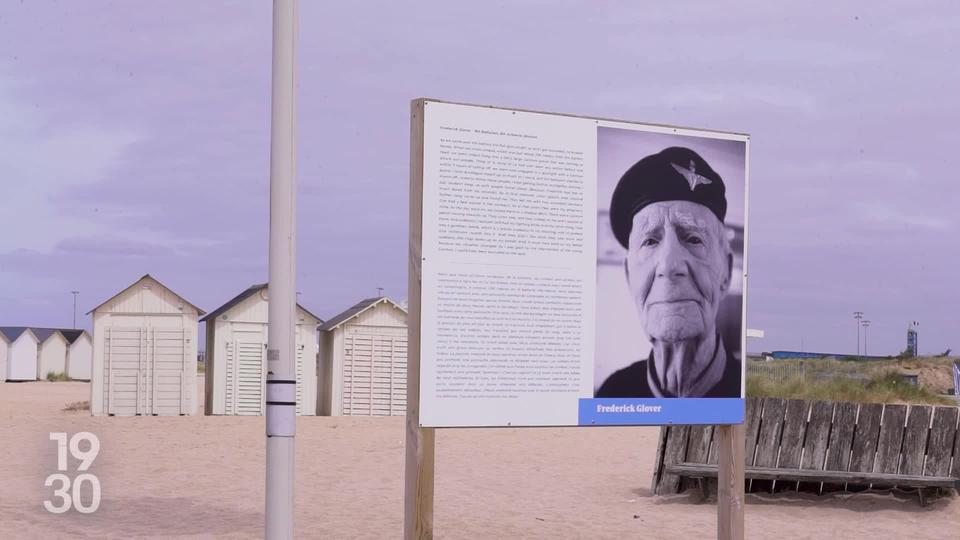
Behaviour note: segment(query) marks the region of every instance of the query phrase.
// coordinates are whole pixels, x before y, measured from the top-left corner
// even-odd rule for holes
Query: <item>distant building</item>
[[[9,341],[5,334],[0,330],[0,382],[5,382],[7,377],[7,358],[9,351]]]
[[[71,379],[89,381],[91,377],[93,341],[91,335],[84,330],[71,329],[69,330],[60,330],[69,343],[67,354],[66,367],[67,376]]]
[[[258,284],[250,287],[200,320],[206,323],[205,392],[205,415],[263,415],[265,410],[267,366],[268,310],[268,284]],[[323,321],[297,303],[296,316],[296,357],[295,361],[297,414],[313,416],[317,411],[317,381],[316,370],[318,346],[316,329]]]
[[[33,381],[37,379],[38,363],[38,349],[40,342],[34,331],[27,327],[0,327],[0,334],[3,334],[3,338],[0,342],[0,347],[4,347],[6,363],[5,375],[5,381]]]
[[[92,351],[92,342],[89,334],[85,330],[73,329],[26,327],[1,327],[0,332],[0,383],[8,379],[17,381],[42,380],[50,373],[65,373],[68,378],[76,380],[89,380]],[[15,354],[15,361],[12,365],[8,359]],[[11,368],[14,372],[13,377],[9,377]],[[32,340],[36,342],[36,347],[31,345]]]
[[[66,374],[66,362],[69,343],[65,336],[58,329],[46,328],[32,328],[39,341],[36,379],[43,380],[50,374]]]
[[[406,411],[407,355],[407,311],[385,296],[363,300],[329,320],[320,327],[319,414],[335,416],[379,416],[404,415]]]
[[[887,356],[874,356],[846,354],[812,352],[790,351],[774,351],[770,352],[763,352],[762,356],[768,360],[801,359],[824,359],[831,358],[839,360],[862,360],[866,361],[875,360],[888,360],[893,357]]]
[[[914,357],[918,356],[918,323],[914,321],[908,326],[907,333],[907,346],[906,351],[909,357]]]
[[[145,275],[89,312],[93,317],[93,352],[91,374],[91,415],[145,416],[168,415],[190,415],[195,413],[197,402],[197,346],[198,316],[205,313],[149,275]]]

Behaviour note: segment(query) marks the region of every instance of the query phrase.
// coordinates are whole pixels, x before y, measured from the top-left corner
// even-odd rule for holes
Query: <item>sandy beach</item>
[[[0,384],[0,450],[6,461],[0,491],[0,538],[257,538],[262,536],[264,481],[264,442],[262,417],[90,417],[87,412],[63,412],[68,403],[89,399],[86,382]],[[664,497],[650,497],[651,468],[656,448],[657,428],[598,428],[590,429],[448,429],[437,434],[435,536],[439,538],[714,538],[717,509],[713,501],[698,503],[693,494]],[[402,418],[300,417],[297,436],[296,532],[298,538],[401,538],[404,440]],[[804,494],[748,495],[745,519],[748,539],[934,539],[955,537],[960,523],[960,500],[955,496],[939,499],[923,508],[911,494],[882,492],[815,497]],[[57,471],[56,445],[47,434],[88,430],[100,438],[102,449],[90,470],[102,483],[102,503],[97,513],[50,514],[42,506],[54,489],[43,485],[46,476]],[[71,476],[75,476],[76,461],[70,460]]]

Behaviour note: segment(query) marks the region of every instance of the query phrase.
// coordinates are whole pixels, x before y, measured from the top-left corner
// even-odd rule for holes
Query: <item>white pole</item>
[[[293,539],[294,458],[296,417],[295,322],[295,214],[296,85],[296,0],[274,0],[273,24],[272,96],[270,203],[267,378],[266,385],[266,471],[265,538],[269,540]]]
[[[71,292],[73,296],[73,324],[72,328],[75,329],[77,328],[76,323],[76,306],[77,296],[79,293],[79,291],[73,290],[75,291],[71,291]]]

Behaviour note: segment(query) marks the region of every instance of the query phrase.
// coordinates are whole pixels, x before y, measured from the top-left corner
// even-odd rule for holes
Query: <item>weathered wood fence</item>
[[[749,398],[746,405],[745,465],[748,491],[806,488],[818,492],[824,488],[847,489],[861,486],[922,488],[927,487],[955,487],[960,476],[960,439],[958,435],[958,408],[921,405],[881,404],[795,400],[775,398]],[[691,478],[698,478],[702,487],[704,477],[714,476],[717,459],[714,426],[678,426],[662,427],[653,476],[653,492],[657,494],[677,493],[693,485]]]

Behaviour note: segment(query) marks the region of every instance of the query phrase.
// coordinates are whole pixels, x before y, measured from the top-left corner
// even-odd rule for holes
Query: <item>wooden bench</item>
[[[882,404],[751,398],[745,404],[745,474],[748,492],[787,488],[823,491],[824,486],[852,490],[862,487],[903,488],[917,489],[921,505],[925,504],[925,489],[960,488],[960,439],[958,435],[958,408],[920,405]],[[662,426],[654,471],[652,492],[661,495],[678,493],[696,484],[706,497],[709,479],[717,477],[717,450],[714,443],[714,426],[678,426]]]

